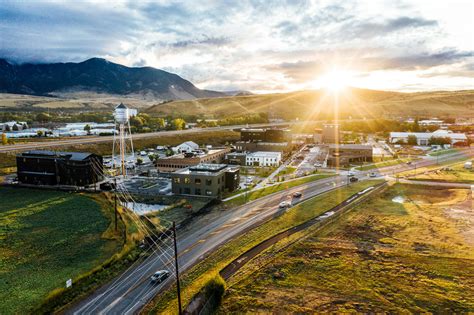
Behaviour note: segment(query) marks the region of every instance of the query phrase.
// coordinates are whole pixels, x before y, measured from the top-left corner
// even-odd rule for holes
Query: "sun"
[[[337,69],[333,69],[319,77],[318,82],[319,87],[334,93],[338,93],[343,91],[350,85],[351,77],[350,72],[343,70]]]

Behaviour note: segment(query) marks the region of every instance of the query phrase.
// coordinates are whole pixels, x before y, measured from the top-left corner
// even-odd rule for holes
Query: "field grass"
[[[418,173],[418,175],[410,177],[410,179],[421,180],[425,180],[445,182],[471,183],[474,183],[474,170],[464,169],[464,162],[460,162],[462,163],[457,163],[449,167],[442,168],[438,170],[430,171],[423,172],[423,174]]]
[[[341,188],[311,199],[290,209],[280,216],[273,219],[223,245],[216,251],[208,256],[200,263],[184,274],[181,281],[183,304],[186,305],[197,292],[210,280],[216,277],[221,269],[244,252],[262,241],[272,236],[293,226],[300,224],[328,210],[353,194],[370,186],[380,183],[380,181],[364,181],[352,185],[348,187]],[[176,300],[175,290],[169,290],[162,295],[155,298],[155,300],[147,306],[145,312],[169,314],[175,314],[177,301]]]
[[[429,153],[428,155],[433,156],[440,156],[456,152],[457,151],[459,150],[456,149],[449,149],[445,150],[440,150]]]
[[[246,114],[271,112],[278,113],[279,117],[288,119],[303,118],[310,120],[322,117],[332,117],[335,111],[333,100],[322,91],[300,91],[288,93],[239,96],[216,98],[209,98],[183,101],[181,100],[155,105],[147,109],[148,113],[164,116],[180,112],[184,107],[189,115],[202,115],[206,117],[221,118]],[[474,103],[474,91],[439,92],[405,93],[356,89],[349,89],[339,97],[338,111],[339,117],[366,117],[425,116],[428,108],[431,114],[440,117],[473,117],[472,107]],[[357,107],[357,111],[352,110]]]
[[[356,167],[356,170],[363,171],[364,171],[381,168],[391,166],[397,165],[403,163],[405,163],[409,161],[411,161],[414,159],[406,158],[404,159],[394,159],[367,165]]]
[[[334,176],[336,175],[333,173],[325,173],[323,174],[318,174],[307,176],[303,178],[293,180],[286,182],[279,183],[247,193],[225,202],[225,206],[235,206],[244,204],[246,202],[254,200],[271,194],[282,190],[297,186],[318,180]]]
[[[100,205],[92,199],[82,195],[53,191],[2,187],[0,191],[0,239],[0,269],[1,277],[0,286],[1,314],[27,313],[39,306],[52,290],[65,286],[66,279],[71,279],[96,267],[120,250],[123,241],[114,237],[112,233],[107,232],[110,222]]]
[[[472,217],[470,190],[429,188],[398,184],[386,190],[380,195],[361,204],[338,220],[274,255],[263,255],[250,263],[228,282],[229,287],[218,314],[240,313],[428,313],[468,313],[474,311],[474,221]],[[402,203],[392,202],[395,197],[404,198]]]

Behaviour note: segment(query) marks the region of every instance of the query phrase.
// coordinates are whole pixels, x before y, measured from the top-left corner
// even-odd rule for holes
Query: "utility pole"
[[[176,228],[175,221],[173,221],[173,227],[172,225],[173,233],[174,248],[175,264],[176,275],[177,287],[178,305],[178,309],[179,315],[182,315],[182,306],[181,301],[180,284],[179,276],[178,261],[177,244],[176,235]]]
[[[118,215],[117,206],[117,181],[115,176],[114,179],[114,206],[115,212],[114,210],[115,218],[115,230],[116,232],[118,227],[117,219]]]

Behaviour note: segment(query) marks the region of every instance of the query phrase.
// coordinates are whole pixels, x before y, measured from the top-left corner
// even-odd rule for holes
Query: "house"
[[[173,194],[182,195],[205,196],[206,197],[220,199],[225,191],[231,192],[238,189],[240,181],[240,172],[239,167],[222,164],[201,164],[183,169],[171,174]]]
[[[449,130],[440,129],[433,132],[390,132],[390,143],[408,143],[409,137],[416,137],[416,144],[422,146],[426,146],[430,145],[430,139],[435,138],[449,138],[451,144],[460,143],[467,143],[467,136],[463,133],[455,133]]]
[[[258,151],[256,152],[248,153],[246,156],[246,165],[249,166],[277,166],[279,165],[281,161],[282,155],[280,152]]]
[[[199,145],[192,141],[187,141],[173,148],[173,151],[177,153],[180,153],[191,152],[199,149]]]
[[[26,122],[16,121],[8,121],[10,122],[0,123],[0,131],[7,131],[5,132],[12,131],[21,131],[29,128]]]
[[[62,152],[34,150],[32,151],[24,152],[16,156],[18,181],[23,184],[38,185],[58,185],[77,186],[84,187],[95,183],[101,180],[103,172],[102,167],[102,157],[92,153],[70,152]]]

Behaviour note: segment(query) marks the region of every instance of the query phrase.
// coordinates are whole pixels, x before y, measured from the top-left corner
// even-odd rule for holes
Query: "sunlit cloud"
[[[389,0],[373,1],[228,1],[175,2],[171,1],[123,1],[119,2],[97,1],[32,1],[24,2],[3,0],[0,9],[0,56],[15,62],[53,62],[80,61],[93,57],[102,57],[127,66],[152,66],[176,73],[191,81],[201,88],[221,90],[249,90],[255,92],[287,91],[316,88],[322,85],[336,68],[341,73],[350,74],[344,85],[376,89],[406,90],[461,89],[472,88],[474,56],[474,41],[471,33],[474,28],[474,2],[468,0],[447,2],[419,1],[404,1],[395,3]]]

